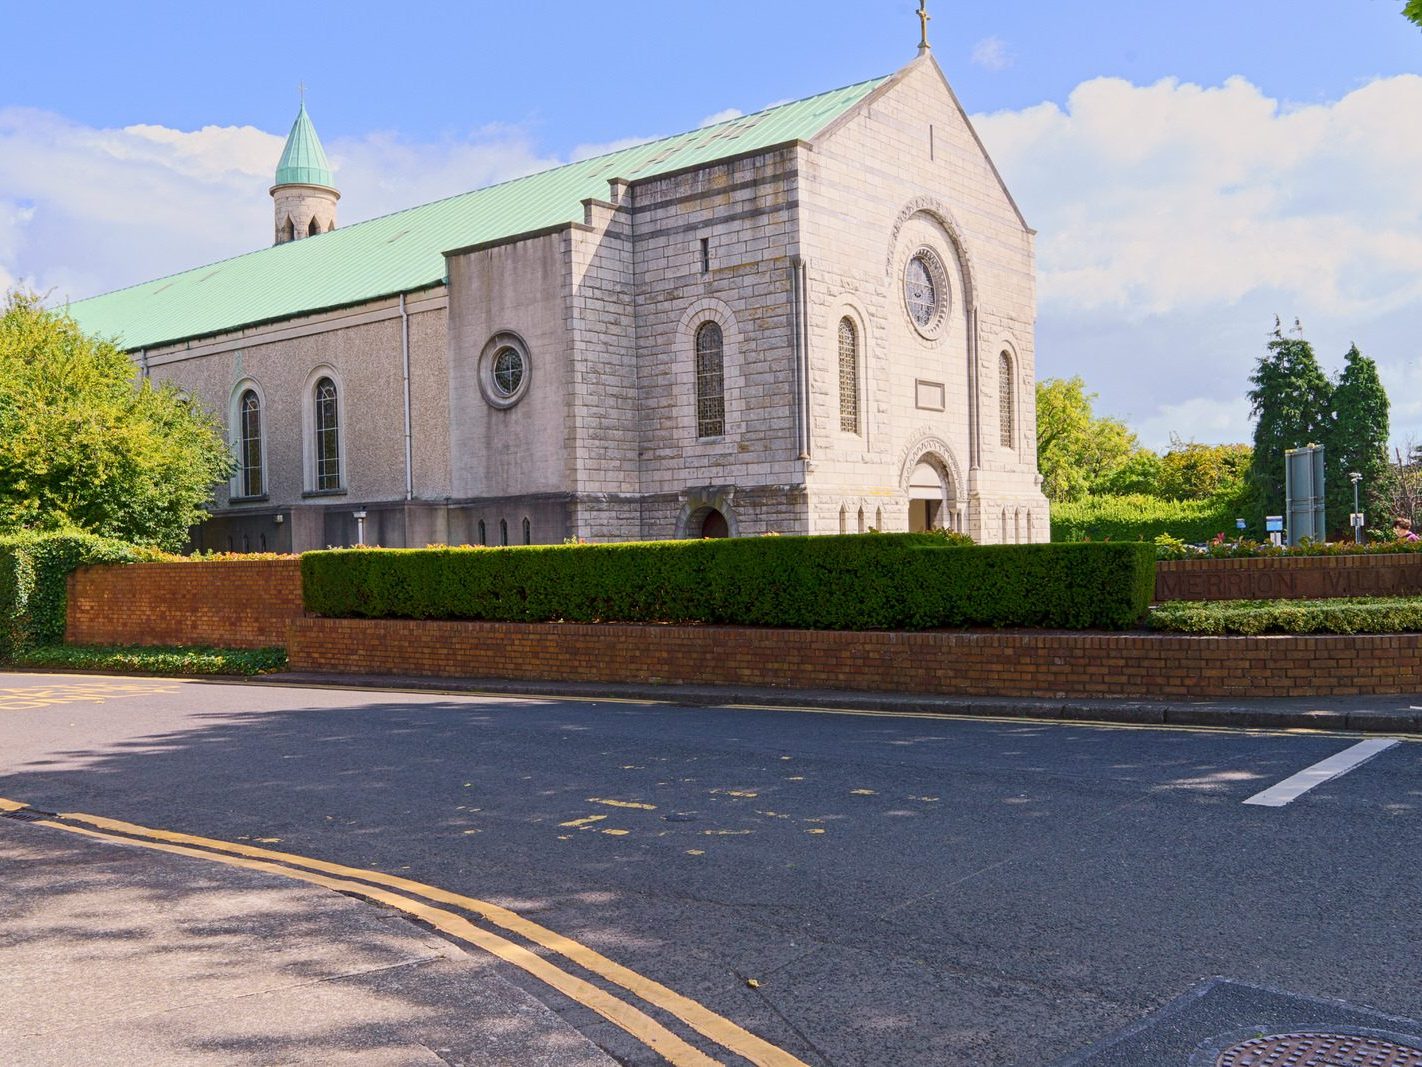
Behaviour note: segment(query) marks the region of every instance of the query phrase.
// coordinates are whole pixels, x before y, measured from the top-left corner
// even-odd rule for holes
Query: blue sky
[[[1040,229],[1039,374],[1083,374],[1106,410],[1127,417],[1149,443],[1246,437],[1243,382],[1275,314],[1300,317],[1328,367],[1336,366],[1352,339],[1380,361],[1395,404],[1397,436],[1422,436],[1422,197],[1422,34],[1400,17],[1401,0],[1245,0],[931,3],[934,50],[1032,223]],[[50,3],[6,9],[7,38],[33,43],[0,64],[0,284],[21,280],[76,298],[259,246],[269,225],[264,181],[295,108],[298,81],[338,170],[347,222],[541,167],[623,140],[675,133],[732,107],[744,111],[892,71],[912,57],[918,34],[913,0],[659,0],[370,4]]]

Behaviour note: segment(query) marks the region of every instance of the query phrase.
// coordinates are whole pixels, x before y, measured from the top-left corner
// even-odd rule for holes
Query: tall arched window
[[[531,522],[529,518],[525,517],[522,522],[523,545],[531,545]]]
[[[260,399],[255,391],[250,389],[243,392],[239,401],[240,434],[239,453],[239,494],[244,497],[255,497],[264,495],[263,448]]]
[[[723,435],[725,431],[724,376],[724,350],[722,329],[716,322],[707,322],[700,326],[695,336],[697,435],[703,438]]]
[[[313,217],[308,228],[308,236],[318,236],[321,232],[320,225],[317,219]]]
[[[288,242],[295,240],[295,228],[292,220],[289,216],[285,224],[285,240]]]
[[[1015,393],[1012,360],[1009,352],[1003,351],[1000,355],[999,368],[1000,428],[1001,444],[1003,448],[1015,449]]]
[[[859,348],[857,331],[852,320],[846,316],[839,321],[838,336],[840,407],[841,431],[856,434],[860,433],[859,412]]]
[[[315,490],[320,491],[331,491],[341,488],[341,469],[338,398],[336,386],[331,379],[322,377],[316,384],[314,394],[315,471]]]
[[[478,543],[482,546],[488,545],[486,522],[482,518],[478,522]]]
[[[506,519],[501,519],[499,524],[500,534],[500,546],[506,546],[509,544],[508,535],[508,525]]]

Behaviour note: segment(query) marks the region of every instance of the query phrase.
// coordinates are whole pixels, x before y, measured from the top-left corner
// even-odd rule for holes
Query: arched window
[[[1001,510],[1001,522],[1000,543],[1004,544],[1008,544],[1008,513],[1006,507]]]
[[[876,507],[875,512],[875,518],[874,529],[879,532],[883,532],[883,525],[882,508]]]
[[[857,532],[863,535],[866,531],[865,514],[864,509],[860,507],[857,514]]]
[[[339,429],[338,393],[334,383],[330,378],[322,377],[314,387],[315,479],[315,490],[320,491],[334,491],[342,486]]]
[[[239,490],[242,497],[257,497],[264,494],[263,448],[260,398],[254,390],[243,391],[239,401],[240,436],[239,447]]]
[[[308,236],[317,236],[322,232],[318,221],[313,215],[313,217],[308,228]]]
[[[522,523],[523,545],[531,545],[531,522],[529,518],[525,517]]]
[[[285,240],[289,242],[294,240],[296,235],[293,221],[289,216],[285,224]]]
[[[506,546],[509,544],[508,535],[508,525],[506,519],[501,519],[499,524],[500,530],[500,546]]]
[[[850,318],[846,317],[839,320],[838,335],[840,405],[840,423],[842,431],[856,434],[860,433],[859,410],[859,345],[856,327]]]
[[[1008,352],[1004,351],[1000,354],[999,369],[1000,432],[1002,448],[1015,449],[1015,396],[1012,359]]]
[[[707,322],[700,326],[695,336],[696,362],[696,392],[697,434],[700,438],[722,436],[725,432],[724,373],[724,350],[722,329],[716,322]]]
[[[486,522],[482,518],[478,522],[478,543],[482,546],[488,545]]]
[[[1027,514],[1027,539],[1028,543],[1035,543],[1034,518],[1033,513],[1029,510]]]

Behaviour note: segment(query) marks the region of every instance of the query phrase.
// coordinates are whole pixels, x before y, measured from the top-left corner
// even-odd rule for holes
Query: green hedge
[[[10,657],[17,649],[63,642],[65,631],[67,600],[67,578],[78,566],[101,563],[128,563],[157,558],[158,552],[82,532],[25,533],[0,536],[0,659]]]
[[[1054,503],[1051,508],[1052,539],[1057,542],[1094,541],[1152,541],[1163,533],[1187,542],[1203,543],[1223,532],[1231,538],[1236,534],[1237,503],[1226,499],[1175,501],[1147,495],[1089,496],[1077,501]]]
[[[707,623],[835,630],[1002,626],[1077,628],[1127,628],[1145,615],[1154,587],[1154,549],[1144,544],[1031,545],[948,547],[934,535],[868,535],[831,537],[785,537],[490,549],[470,548],[408,550],[356,549],[308,553],[301,557],[306,608],[316,614],[337,617],[534,621]]]
[[[86,646],[50,645],[20,649],[11,658],[11,665],[36,669],[99,671],[181,676],[229,675],[252,676],[280,670],[286,666],[287,656],[283,648],[249,650],[152,646]]]
[[[1169,602],[1152,609],[1149,620],[1150,628],[1162,631],[1204,635],[1281,633],[1286,634],[1356,634],[1422,632],[1422,597],[1407,598],[1340,598],[1316,600]]]

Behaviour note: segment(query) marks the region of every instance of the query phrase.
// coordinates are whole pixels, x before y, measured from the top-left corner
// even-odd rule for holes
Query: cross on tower
[[[919,9],[917,13],[921,23],[921,39],[919,47],[920,53],[931,49],[928,39],[928,24],[933,17],[927,12],[927,0],[920,0]]]

